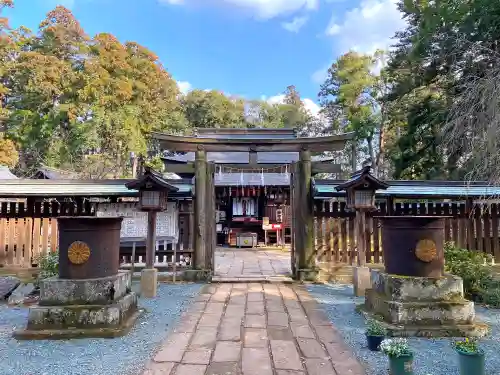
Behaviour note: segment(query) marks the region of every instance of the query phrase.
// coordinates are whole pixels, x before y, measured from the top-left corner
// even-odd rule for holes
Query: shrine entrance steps
[[[240,248],[224,248],[220,247],[216,249],[215,259],[214,275],[211,282],[291,282],[291,262],[289,249],[274,248],[254,248],[250,249]]]
[[[182,315],[178,324],[168,335],[156,354],[151,359],[142,375],[366,375],[365,370],[345,343],[339,332],[332,325],[316,301],[303,286],[295,285],[251,283],[208,284],[187,311]]]

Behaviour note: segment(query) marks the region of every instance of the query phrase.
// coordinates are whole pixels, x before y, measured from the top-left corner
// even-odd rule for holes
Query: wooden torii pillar
[[[300,280],[315,280],[317,274],[314,243],[314,221],[313,198],[311,189],[312,175],[311,152],[306,148],[301,148],[299,161],[296,166],[296,170],[297,178],[293,180],[297,183],[295,197],[297,198],[295,203],[294,212],[296,218],[294,230],[296,235],[295,248],[296,256],[298,256],[298,261],[297,278]]]
[[[200,145],[195,153],[195,174],[194,211],[194,239],[193,237],[194,251],[193,255],[194,259],[193,265],[197,269],[202,270],[206,269],[206,208],[207,178],[207,166],[206,153],[202,145]]]

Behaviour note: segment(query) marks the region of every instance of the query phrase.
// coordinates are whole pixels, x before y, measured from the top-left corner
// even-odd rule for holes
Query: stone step
[[[247,282],[256,283],[260,282],[265,283],[292,283],[293,279],[288,276],[274,276],[252,275],[248,275],[230,276],[232,277],[226,276],[218,276],[216,275],[212,277],[212,282],[217,283],[245,283]]]

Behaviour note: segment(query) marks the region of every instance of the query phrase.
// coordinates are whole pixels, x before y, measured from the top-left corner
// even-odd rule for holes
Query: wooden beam
[[[310,163],[312,164],[311,169],[312,167],[312,174],[325,173],[341,173],[341,165],[339,164],[334,164],[328,161],[329,162],[319,161],[318,161]]]
[[[248,163],[216,163],[217,166],[227,167],[230,168],[248,170],[248,172],[259,172],[263,169],[284,168],[291,164],[268,164],[258,163],[254,164]],[[179,174],[188,173],[195,173],[195,167],[194,162],[188,162],[184,164],[176,164],[172,163],[164,162],[165,168],[165,172],[176,173],[181,173]],[[337,173],[335,172],[324,172],[327,173]]]
[[[187,152],[194,152],[199,150],[200,145],[206,152],[277,152],[300,151],[306,149],[312,152],[339,151],[343,149],[347,140],[353,139],[354,133],[348,133],[332,136],[304,138],[280,139],[235,139],[201,138],[195,137],[170,135],[162,133],[154,132],[151,137],[159,141],[161,147],[172,151]]]

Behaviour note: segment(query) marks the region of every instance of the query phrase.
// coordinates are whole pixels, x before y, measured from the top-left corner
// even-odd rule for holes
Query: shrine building
[[[218,246],[239,246],[238,239],[239,234],[256,234],[257,243],[273,244],[277,245],[291,242],[291,220],[290,197],[291,168],[299,159],[299,151],[281,152],[237,152],[233,151],[223,152],[210,152],[206,154],[207,162],[214,163],[215,206],[216,224],[216,242]],[[194,137],[201,139],[216,139],[222,142],[229,140],[253,140],[258,139],[281,140],[298,138],[296,129],[250,129],[228,128],[226,129],[195,129]],[[166,149],[163,158],[166,171],[175,173],[181,177],[194,179],[195,152],[185,152],[177,153]],[[331,162],[332,160],[313,155],[313,161]]]

